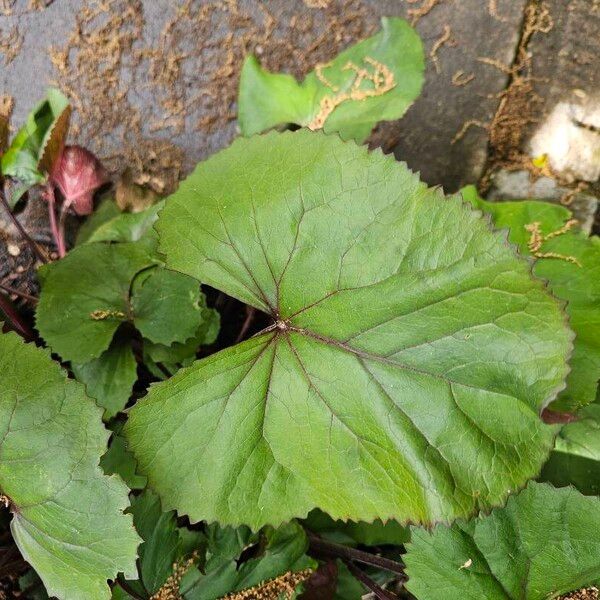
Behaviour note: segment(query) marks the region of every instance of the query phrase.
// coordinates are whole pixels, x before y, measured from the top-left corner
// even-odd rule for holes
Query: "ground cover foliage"
[[[535,201],[487,202],[472,186],[451,197],[426,185],[402,163],[362,144],[378,121],[400,118],[421,91],[424,66],[422,43],[407,22],[384,18],[381,31],[315,68],[303,82],[264,70],[253,56],[246,59],[240,81],[239,116],[242,137],[203,163],[167,199],[150,196],[131,182],[123,193],[143,202],[128,212],[104,185],[106,174],[93,154],[67,143],[71,108],[60,92],[51,90],[2,153],[2,201],[10,211],[24,202],[47,202],[57,257],[41,254],[33,325],[1,290],[4,331],[0,336],[0,499],[10,512],[12,538],[31,570],[20,569],[18,585],[24,597],[74,599],[357,599],[370,590],[376,597],[537,599],[554,598],[576,590],[592,595],[600,577],[600,414],[596,391],[600,372],[600,248],[597,237],[582,232],[566,207]],[[86,217],[69,251],[64,224],[69,213]],[[232,336],[232,306],[248,315]]]

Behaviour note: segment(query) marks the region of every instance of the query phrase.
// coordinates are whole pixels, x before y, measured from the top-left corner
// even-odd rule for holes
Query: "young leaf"
[[[76,240],[76,245],[81,245],[88,242],[98,229],[104,224],[121,215],[120,211],[113,199],[109,197],[104,197],[100,202],[94,211],[83,223],[79,229]],[[101,239],[96,241],[113,241],[111,240],[105,240]],[[136,241],[134,240],[117,240],[120,241]]]
[[[69,100],[58,90],[50,89],[47,93],[47,98],[37,105],[29,115],[25,124],[16,135],[7,151],[1,157],[0,164],[3,175],[12,177],[26,184],[33,185],[42,182],[48,170],[48,163],[57,156],[67,131],[70,112]]]
[[[463,196],[476,207],[491,215],[497,228],[510,228],[509,239],[518,244],[523,253],[530,254],[535,240],[536,232],[549,238],[542,241],[538,251],[534,254],[535,262],[533,274],[548,282],[553,294],[565,301],[570,325],[576,334],[573,354],[570,360],[571,370],[567,379],[567,386],[549,408],[559,411],[571,411],[594,401],[600,375],[600,280],[596,274],[600,266],[600,238],[595,236],[589,237],[568,225],[571,214],[565,207],[537,201],[488,202],[479,198],[474,187],[463,189]]]
[[[139,541],[130,517],[122,513],[128,504],[127,487],[117,478],[103,475],[98,464],[109,436],[101,421],[101,411],[85,394],[81,384],[69,380],[59,366],[50,359],[49,352],[24,343],[14,334],[0,335],[0,370],[4,376],[0,395],[0,428],[1,432],[0,491],[10,504],[13,515],[11,530],[20,551],[41,577],[50,595],[65,600],[111,598],[106,579],[115,577],[118,572],[135,573],[136,549]]]
[[[202,323],[192,338],[188,339],[185,343],[174,343],[169,346],[166,345],[153,343],[148,340],[144,340],[144,355],[154,362],[167,363],[173,365],[182,363],[195,356],[197,351],[200,346],[212,344],[216,339],[218,334],[220,323],[220,315],[216,310],[206,307],[205,297],[201,294],[200,299]]]
[[[306,525],[308,529],[333,542],[352,546],[357,544],[369,546],[380,545],[400,545],[409,541],[410,537],[409,529],[401,526],[395,521],[382,522],[377,520],[372,523],[335,521],[326,514],[315,509],[307,516]]]
[[[242,551],[253,539],[246,527],[239,530],[229,528],[223,529],[216,525],[211,525],[209,529],[207,555],[207,561],[203,572],[197,570],[190,571],[184,578],[181,585],[181,591],[185,600],[216,600],[230,593],[254,587],[268,580],[274,579],[290,571],[297,572],[314,567],[316,563],[305,555],[308,543],[302,527],[293,521],[276,529],[269,527],[262,532],[265,548],[259,557],[245,561],[239,567],[237,562]]]
[[[596,402],[579,410],[576,416],[576,420],[563,426],[555,442],[555,447],[542,471],[541,479],[560,486],[572,484],[584,494],[593,495],[600,495],[600,403]]]
[[[112,427],[113,432],[108,449],[99,462],[102,469],[107,475],[118,474],[131,490],[141,490],[145,488],[147,483],[146,477],[139,475],[136,471],[137,467],[137,463],[133,455],[127,448],[126,440],[121,434],[122,423],[117,422],[116,426]]]
[[[100,224],[85,241],[86,243],[106,241],[128,242],[129,241],[134,242],[139,240],[149,231],[156,220],[158,213],[164,206],[164,200],[144,210],[136,213],[119,213],[115,215],[110,219]],[[111,201],[111,205],[116,208],[116,204]]]
[[[336,564],[338,569],[338,577],[336,595],[334,596],[334,600],[362,600],[365,595],[365,588],[350,572],[346,566],[342,561],[338,560]]]
[[[114,244],[102,244],[85,245],[77,247],[62,260],[42,266],[40,272],[42,289],[36,315],[37,328],[44,339],[63,359],[82,364],[99,357],[109,347],[114,334],[121,324],[131,319],[130,290],[132,282],[137,273],[156,264],[157,260],[151,257],[143,247],[133,243]]]
[[[481,516],[469,522],[457,522],[451,528],[439,526],[431,532],[413,527],[411,542],[404,558],[409,578],[407,589],[421,600],[446,600],[450,598],[501,600],[544,600],[600,581],[600,541],[595,533],[600,527],[600,499],[583,496],[572,488],[557,489],[545,484],[530,483],[527,489],[509,499],[505,508],[495,510],[488,516]]]
[[[555,449],[560,452],[566,452],[589,458],[595,460],[600,461],[600,403],[594,403],[581,409],[577,414],[576,420],[565,425],[561,430],[555,442]]]
[[[142,334],[146,338],[152,342],[167,345],[176,342],[182,343],[194,336],[202,321],[202,308],[200,304],[201,295],[199,282],[189,276],[162,268],[154,270],[137,285],[135,281],[131,301],[135,326]]]
[[[100,357],[83,364],[72,363],[71,368],[77,380],[85,384],[88,395],[96,400],[99,406],[105,409],[104,418],[110,419],[125,408],[131,394],[133,386],[137,378],[137,364],[131,348],[130,340],[126,337],[117,335],[107,350],[102,353]]]
[[[338,132],[343,139],[353,139],[360,143],[366,139],[378,121],[399,119],[419,95],[423,82],[424,60],[422,43],[418,35],[404,20],[396,18],[382,18],[382,28],[379,33],[349,48],[325,65],[318,65],[300,84],[288,74],[272,74],[262,68],[254,56],[249,56],[244,63],[240,80],[238,121],[243,134],[247,136],[281,125],[292,123],[313,129],[323,128],[326,133]]]
[[[139,572],[141,581],[146,591],[151,595],[156,593],[167,580],[173,571],[173,565],[188,554],[187,539],[182,529],[177,526],[176,515],[173,511],[169,512],[162,512],[159,498],[151,490],[147,490],[132,500],[131,511],[136,529],[144,541],[139,550]],[[198,551],[204,538],[201,534],[195,533]]]
[[[551,447],[554,432],[537,415],[563,385],[572,339],[559,306],[530,275],[530,268],[468,205],[426,187],[402,163],[335,137],[301,130],[240,140],[198,167],[166,204],[156,225],[168,265],[272,315],[273,325],[259,336],[197,362],[156,387],[132,409],[125,431],[139,464],[165,505],[198,520],[251,525],[278,524],[318,506],[334,518],[370,521],[376,518],[429,523],[453,518],[501,503],[509,492],[537,474]]]

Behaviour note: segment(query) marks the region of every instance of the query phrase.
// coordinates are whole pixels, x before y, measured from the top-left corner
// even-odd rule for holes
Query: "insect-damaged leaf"
[[[423,81],[424,64],[423,47],[418,35],[404,20],[396,18],[383,18],[381,32],[349,48],[325,65],[317,65],[300,84],[291,75],[280,73],[274,74],[264,70],[254,56],[248,56],[243,67],[240,80],[238,120],[243,134],[248,135],[261,132],[279,125],[291,123],[315,129],[323,128],[326,133],[338,132],[343,139],[354,139],[360,142],[364,141],[378,121],[399,119],[419,95]]]
[[[49,352],[24,343],[14,334],[0,335],[0,371],[3,375],[0,396],[0,491],[10,502],[13,517],[11,525],[13,536],[23,556],[35,569],[43,580],[49,595],[65,600],[76,600],[84,597],[93,600],[111,598],[107,580],[122,572],[135,575],[136,549],[139,541],[130,517],[122,513],[128,504],[127,487],[116,477],[104,476],[99,466],[100,455],[105,451],[108,433],[102,425],[100,409],[85,394],[82,385],[68,379],[59,366],[50,359]]]
[[[537,474],[552,445],[552,430],[537,415],[563,385],[572,338],[559,306],[530,275],[529,265],[468,206],[427,187],[401,163],[332,136],[303,130],[238,140],[231,147],[201,164],[168,201],[156,225],[168,265],[272,315],[270,330],[183,369],[167,382],[157,385],[132,409],[125,431],[143,473],[162,498],[165,509],[176,508],[193,519],[258,526],[283,522],[319,507],[334,518],[371,521],[375,518],[428,523],[454,518],[502,502],[509,492]]]
[[[600,541],[596,533],[600,527],[600,499],[583,496],[572,488],[557,489],[547,484],[530,483],[527,489],[509,499],[505,508],[495,510],[488,516],[482,516],[467,522],[458,522],[451,527],[439,526],[432,533],[422,529],[413,528],[411,542],[404,558],[409,578],[407,588],[420,600],[445,600],[457,598],[468,600],[546,600],[600,581]]]
[[[479,198],[474,187],[463,189],[463,196],[476,207],[490,214],[498,228],[510,228],[509,239],[518,244],[523,253],[532,254],[532,250],[539,246],[533,253],[535,261],[533,273],[548,283],[551,290],[558,298],[567,301],[566,310],[569,316],[569,323],[576,335],[573,354],[570,360],[571,370],[567,379],[567,386],[549,408],[560,411],[574,410],[594,401],[600,375],[600,278],[596,275],[600,269],[600,238],[594,236],[588,237],[576,228],[576,224],[571,219],[571,213],[565,207],[537,201],[488,202]]]

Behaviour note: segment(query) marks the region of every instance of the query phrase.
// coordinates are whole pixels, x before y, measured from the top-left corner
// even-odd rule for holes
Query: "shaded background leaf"
[[[99,406],[105,409],[104,418],[110,419],[125,408],[131,394],[133,386],[137,378],[137,364],[128,338],[117,333],[108,349],[97,358],[83,364],[72,363],[71,368],[77,380],[86,385],[87,394],[96,400]]]
[[[439,526],[431,532],[412,527],[412,539],[405,557],[409,579],[406,587],[420,600],[447,600],[453,598],[485,599],[544,600],[598,582],[600,578],[600,541],[594,533],[600,526],[600,499],[583,496],[572,488],[557,489],[547,484],[530,483],[526,489],[509,499],[505,508],[495,510],[488,516],[481,516],[468,522],[459,521],[451,527]]]

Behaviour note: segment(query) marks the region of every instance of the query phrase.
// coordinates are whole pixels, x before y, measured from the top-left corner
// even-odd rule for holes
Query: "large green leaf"
[[[137,378],[137,364],[131,348],[131,341],[125,336],[117,335],[109,347],[100,357],[83,364],[72,363],[71,368],[77,380],[85,384],[88,395],[95,399],[100,406],[105,409],[104,418],[110,419],[125,408],[131,394],[133,386]]]
[[[383,18],[381,32],[347,49],[326,65],[316,68],[300,84],[289,74],[272,74],[262,68],[254,56],[249,56],[244,63],[240,80],[238,119],[243,135],[251,135],[277,126],[291,123],[316,129],[323,127],[326,132],[338,132],[343,139],[354,139],[360,142],[365,140],[378,121],[399,119],[419,95],[423,83],[424,61],[422,42],[415,31],[403,20],[396,18]],[[323,105],[332,103],[336,105],[333,112],[323,111]],[[365,72],[378,81],[377,90],[373,80],[363,76]],[[374,95],[363,98],[365,90]],[[359,77],[356,67],[364,72]],[[389,76],[388,85],[383,82]]]
[[[109,346],[114,334],[121,324],[131,319],[130,292],[133,279],[141,271],[155,265],[157,261],[149,255],[143,247],[135,243],[127,243],[111,245],[98,243],[76,247],[64,259],[43,266],[40,270],[42,289],[36,315],[37,328],[44,339],[64,360],[71,360],[80,364],[99,357]]]
[[[506,507],[468,522],[457,522],[451,528],[439,526],[432,533],[422,529],[412,528],[412,540],[404,558],[409,578],[407,587],[419,600],[481,600],[544,600],[600,581],[600,540],[596,534],[600,527],[600,499],[585,497],[572,488],[557,489],[545,484],[530,483],[527,489],[509,499]]]
[[[251,588],[281,575],[289,571],[295,572],[314,567],[316,562],[305,555],[308,545],[307,537],[299,524],[292,522],[275,529],[269,526],[258,536],[252,536],[247,528],[222,528],[215,524],[209,527],[206,562],[202,571],[195,569],[188,572],[181,584],[181,591],[185,600],[216,600],[230,593]],[[252,544],[258,542],[264,547],[259,556],[238,564],[242,551]]]
[[[388,156],[324,134],[301,130],[240,140],[200,165],[168,201],[156,224],[168,265],[272,315],[270,330],[198,362],[156,387],[132,409],[125,431],[140,467],[167,507],[188,514],[192,519],[258,526],[280,523],[319,507],[334,518],[370,521],[376,518],[428,523],[453,518],[501,503],[507,494],[537,474],[552,445],[553,432],[537,415],[563,385],[572,338],[559,306],[530,275],[530,267],[458,197],[446,199]]]
[[[570,360],[571,370],[567,380],[567,386],[551,406],[555,411],[573,410],[594,401],[600,375],[600,267],[600,238],[595,236],[589,237],[579,230],[570,229],[564,233],[550,238],[542,244],[539,253],[554,253],[566,258],[535,258],[534,274],[549,283],[550,289],[559,298],[565,300],[570,325],[576,334],[574,350]],[[572,215],[565,207],[538,201],[498,202],[488,202],[479,198],[474,187],[463,190],[464,197],[476,207],[492,215],[495,225],[500,228],[510,228],[509,239],[518,244],[523,253],[530,254],[529,246],[532,234],[526,227],[538,222],[543,236],[561,231]]]
[[[16,135],[7,151],[2,155],[0,164],[3,175],[12,177],[29,185],[33,185],[42,181],[56,158],[66,135],[70,114],[70,107],[68,99],[58,90],[50,89],[47,93],[47,98],[38,104],[28,116],[26,122]]]
[[[24,343],[14,334],[0,335],[0,370],[2,377],[0,396],[0,491],[9,500],[13,516],[11,531],[22,554],[40,575],[50,595],[66,600],[110,598],[107,579],[115,577],[119,571],[135,574],[136,549],[139,541],[130,517],[122,513],[128,504],[127,487],[116,477],[103,476],[98,460],[106,447],[108,433],[102,425],[100,409],[86,396],[81,384],[69,380],[59,366],[50,359],[49,352]]]

